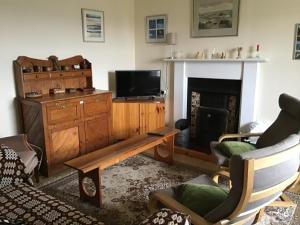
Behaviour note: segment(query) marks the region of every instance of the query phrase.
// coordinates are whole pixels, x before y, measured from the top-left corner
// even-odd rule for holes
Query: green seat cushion
[[[224,141],[217,145],[216,148],[226,156],[230,158],[233,155],[241,154],[247,152],[251,151],[256,149],[255,146],[248,143],[236,141]]]
[[[203,216],[218,206],[226,199],[228,195],[228,191],[226,189],[219,187],[209,185],[197,184],[183,184],[174,188],[175,198],[176,200],[199,215]]]

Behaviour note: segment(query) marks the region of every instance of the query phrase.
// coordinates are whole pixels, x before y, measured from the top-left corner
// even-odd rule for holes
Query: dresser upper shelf
[[[69,89],[93,89],[92,78],[92,66],[90,62],[86,59],[79,55],[65,59],[60,60],[55,56],[49,56],[47,60],[31,58],[26,56],[21,56],[17,58],[14,62],[15,77],[18,97],[23,97],[21,98],[29,97],[33,95],[39,96],[43,96],[48,95],[51,90],[56,89],[64,90]]]
[[[217,63],[224,62],[224,63],[228,62],[232,63],[233,62],[248,62],[263,63],[268,61],[268,59],[262,58],[250,58],[232,59],[205,59],[187,58],[180,58],[176,59],[166,58],[162,60],[168,62],[219,62]]]

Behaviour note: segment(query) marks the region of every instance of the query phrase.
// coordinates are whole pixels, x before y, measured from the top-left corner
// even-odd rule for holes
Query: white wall
[[[1,70],[0,77],[0,104],[1,108],[0,117],[0,137],[16,134],[17,130],[17,125],[15,111],[15,107],[13,101],[16,96],[12,63],[18,56],[23,55],[31,57],[44,59],[53,54],[57,56],[61,59],[73,56],[79,54],[88,59],[93,65],[93,83],[96,88],[101,89],[108,89],[108,72],[117,69],[131,69],[135,67],[134,18],[134,0],[53,0],[49,1],[45,0],[1,0],[0,5],[0,66]],[[104,11],[105,31],[105,43],[90,43],[82,41],[81,8],[95,9]]]
[[[191,0],[136,0],[135,10],[136,16],[136,68],[158,68],[165,72],[165,65],[159,59],[169,56],[169,47],[163,44],[151,44],[145,43],[145,17],[151,15],[168,14],[168,32],[177,32],[178,38],[176,50],[183,52],[185,56],[189,56],[200,50],[215,48],[219,52],[242,46],[243,50],[242,55],[246,58],[249,47],[260,43],[262,57],[268,58],[269,62],[261,65],[261,73],[258,80],[257,91],[257,103],[255,107],[257,112],[257,119],[261,121],[273,121],[279,112],[278,101],[278,97],[280,93],[285,92],[300,98],[300,60],[292,60],[295,24],[300,23],[299,0],[291,0],[287,1],[275,0],[241,0],[239,22],[239,35],[235,37],[199,38],[190,38]],[[169,98],[172,98],[172,86],[171,86]],[[167,101],[170,114],[172,108]]]
[[[189,56],[197,51],[216,48],[217,51],[224,51],[242,45],[244,57],[248,48],[260,43],[263,57],[269,58],[269,62],[261,66],[261,75],[258,81],[257,102],[256,108],[259,120],[273,120],[279,111],[277,103],[278,95],[284,91],[300,98],[300,61],[292,60],[292,55],[295,23],[300,23],[299,0],[291,0],[284,2],[277,0],[241,0],[239,23],[239,35],[235,37],[201,38],[190,38],[190,24],[191,0],[66,0],[62,1],[56,0],[1,0],[0,5],[0,66],[1,70],[0,79],[0,126],[0,137],[15,134],[17,130],[15,107],[13,101],[16,95],[12,65],[13,60],[22,55],[45,59],[50,55],[55,54],[61,59],[79,54],[90,60],[93,64],[93,79],[95,88],[108,89],[108,72],[118,69],[131,69],[135,67],[139,69],[162,69],[163,73],[167,69],[160,59],[169,56],[170,49],[165,44],[145,44],[145,17],[149,15],[168,14],[168,31],[178,32],[178,43],[175,48]],[[88,43],[82,41],[81,16],[81,8],[86,8],[103,10],[105,14],[105,43]],[[168,96],[172,98],[172,84]],[[172,108],[169,104],[167,101],[167,107]]]

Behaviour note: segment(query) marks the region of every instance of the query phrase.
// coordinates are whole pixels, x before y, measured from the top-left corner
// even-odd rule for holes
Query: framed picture
[[[83,40],[86,42],[104,42],[104,13],[105,12],[101,11],[86,9],[82,9],[82,22]]]
[[[294,51],[293,58],[296,59],[300,59],[300,24],[296,24],[295,35],[294,47]]]
[[[166,42],[167,24],[167,15],[158,15],[156,16],[147,16],[146,19],[146,41],[149,43],[153,43]]]
[[[192,37],[207,37],[230,36],[238,36],[239,4],[239,0],[193,0],[192,25]]]

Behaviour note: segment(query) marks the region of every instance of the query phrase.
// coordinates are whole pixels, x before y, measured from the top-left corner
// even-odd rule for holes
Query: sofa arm
[[[21,161],[24,165],[25,167],[24,172],[28,177],[27,181],[32,184],[32,180],[28,178],[31,177],[34,173],[37,183],[39,180],[39,169],[41,165],[43,155],[43,151],[40,147],[33,144],[29,143],[27,139],[27,135],[23,134],[18,134],[20,135],[16,135],[8,137],[0,138],[0,144],[4,145],[14,150],[19,157]]]
[[[38,161],[39,159],[38,169],[40,168],[43,157],[43,149],[40,147],[31,143],[27,142],[30,148],[37,153]]]

